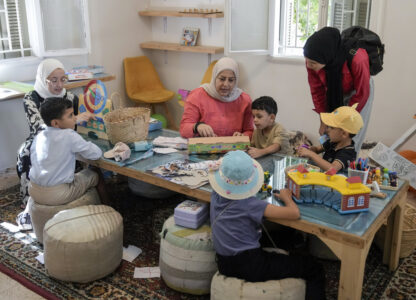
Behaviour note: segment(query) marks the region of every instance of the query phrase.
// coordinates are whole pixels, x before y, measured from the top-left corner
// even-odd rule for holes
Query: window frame
[[[74,55],[82,55],[87,54],[91,52],[91,46],[90,31],[88,9],[88,4],[87,0],[80,0],[82,8],[84,36],[85,48],[73,48],[54,50],[45,50],[45,33],[43,29],[41,6],[40,0],[26,0],[26,6],[28,18],[29,31],[29,35],[32,48],[32,52],[34,53],[34,56],[43,57],[69,56]]]
[[[230,6],[232,0],[226,0],[226,18],[225,51],[226,55],[246,54],[255,55],[268,55],[268,61],[273,62],[284,62],[299,65],[304,63],[304,59],[303,55],[296,55],[278,54],[276,50],[279,46],[279,40],[277,35],[279,31],[281,12],[280,14],[281,1],[287,1],[285,0],[269,0],[272,4],[268,6],[271,7],[274,9],[269,11],[269,52],[252,50],[248,51],[237,51],[235,50],[231,51],[231,13]],[[375,1],[372,1],[371,6],[369,29],[377,33],[382,39],[383,31],[383,20],[385,17],[386,0],[379,0]],[[318,29],[327,26],[329,3],[330,0],[319,0],[319,6]]]

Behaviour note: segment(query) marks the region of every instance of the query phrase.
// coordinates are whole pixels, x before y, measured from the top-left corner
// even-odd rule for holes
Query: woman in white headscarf
[[[239,72],[238,65],[232,58],[226,57],[222,57],[214,66],[211,82],[200,87],[192,91],[186,99],[183,116],[180,125],[180,133],[182,137],[188,138],[196,136],[206,137],[221,136],[246,135],[251,138],[253,130],[253,119],[251,109],[251,98],[238,87]]]
[[[20,192],[22,197],[23,205],[26,205],[29,196],[28,192],[29,172],[31,166],[30,157],[30,149],[34,136],[43,129],[42,125],[44,124],[39,111],[40,106],[46,98],[53,97],[61,97],[69,100],[73,102],[74,114],[78,115],[78,97],[65,89],[64,84],[69,80],[65,74],[63,63],[55,59],[45,59],[38,66],[34,90],[28,93],[24,96],[23,103],[25,112],[29,126],[30,132],[29,136],[19,150],[16,169],[21,182]],[[31,229],[30,217],[26,208],[25,211],[19,214],[17,218],[17,223],[24,229]],[[77,122],[87,121],[94,117],[89,113],[82,113],[77,116]]]

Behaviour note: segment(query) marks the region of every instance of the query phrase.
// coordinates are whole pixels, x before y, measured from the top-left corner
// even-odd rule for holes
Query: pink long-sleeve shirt
[[[193,131],[194,123],[201,122],[210,125],[217,136],[232,136],[234,132],[240,132],[247,136],[251,137],[254,128],[251,107],[252,102],[250,96],[243,92],[237,99],[232,102],[223,102],[215,99],[208,95],[206,91],[201,87],[191,92],[186,99],[184,111],[180,125],[180,133],[183,138],[190,138],[196,136]]]
[[[352,59],[351,66],[351,70],[349,69],[347,61],[344,64],[342,70],[342,80],[343,94],[349,94],[352,90],[356,90],[356,94],[351,97],[348,104],[350,106],[358,102],[357,111],[360,112],[366,103],[369,96],[370,90],[369,82],[370,78],[369,61],[368,55],[365,49],[360,48]],[[326,73],[324,69],[322,69],[317,72],[307,68],[309,84],[316,113],[327,112],[327,105],[326,92],[327,88],[326,81]]]

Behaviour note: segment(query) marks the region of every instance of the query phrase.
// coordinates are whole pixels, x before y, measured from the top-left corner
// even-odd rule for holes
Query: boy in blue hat
[[[263,170],[260,164],[243,151],[231,151],[224,156],[218,169],[210,171],[209,180],[213,191],[211,196],[210,217],[214,247],[217,254],[217,261],[219,272],[225,276],[237,278],[252,282],[283,279],[292,277],[297,278],[302,278],[306,280],[306,299],[325,299],[325,278],[322,267],[308,257],[290,256],[273,252],[266,252],[260,246],[261,228],[263,217],[274,219],[297,219],[301,216],[299,210],[291,197],[291,193],[288,189],[284,189],[274,195],[284,202],[285,206],[276,206],[256,198],[256,194],[264,182]]]

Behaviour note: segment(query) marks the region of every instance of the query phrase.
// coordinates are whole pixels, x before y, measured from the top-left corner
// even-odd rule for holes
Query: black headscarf
[[[338,29],[331,27],[324,27],[309,37],[304,46],[304,56],[321,64],[325,64],[324,69],[326,73],[327,89],[327,110],[330,112],[343,105],[342,71],[342,67],[346,60],[346,56],[344,48],[341,42],[341,36]]]

